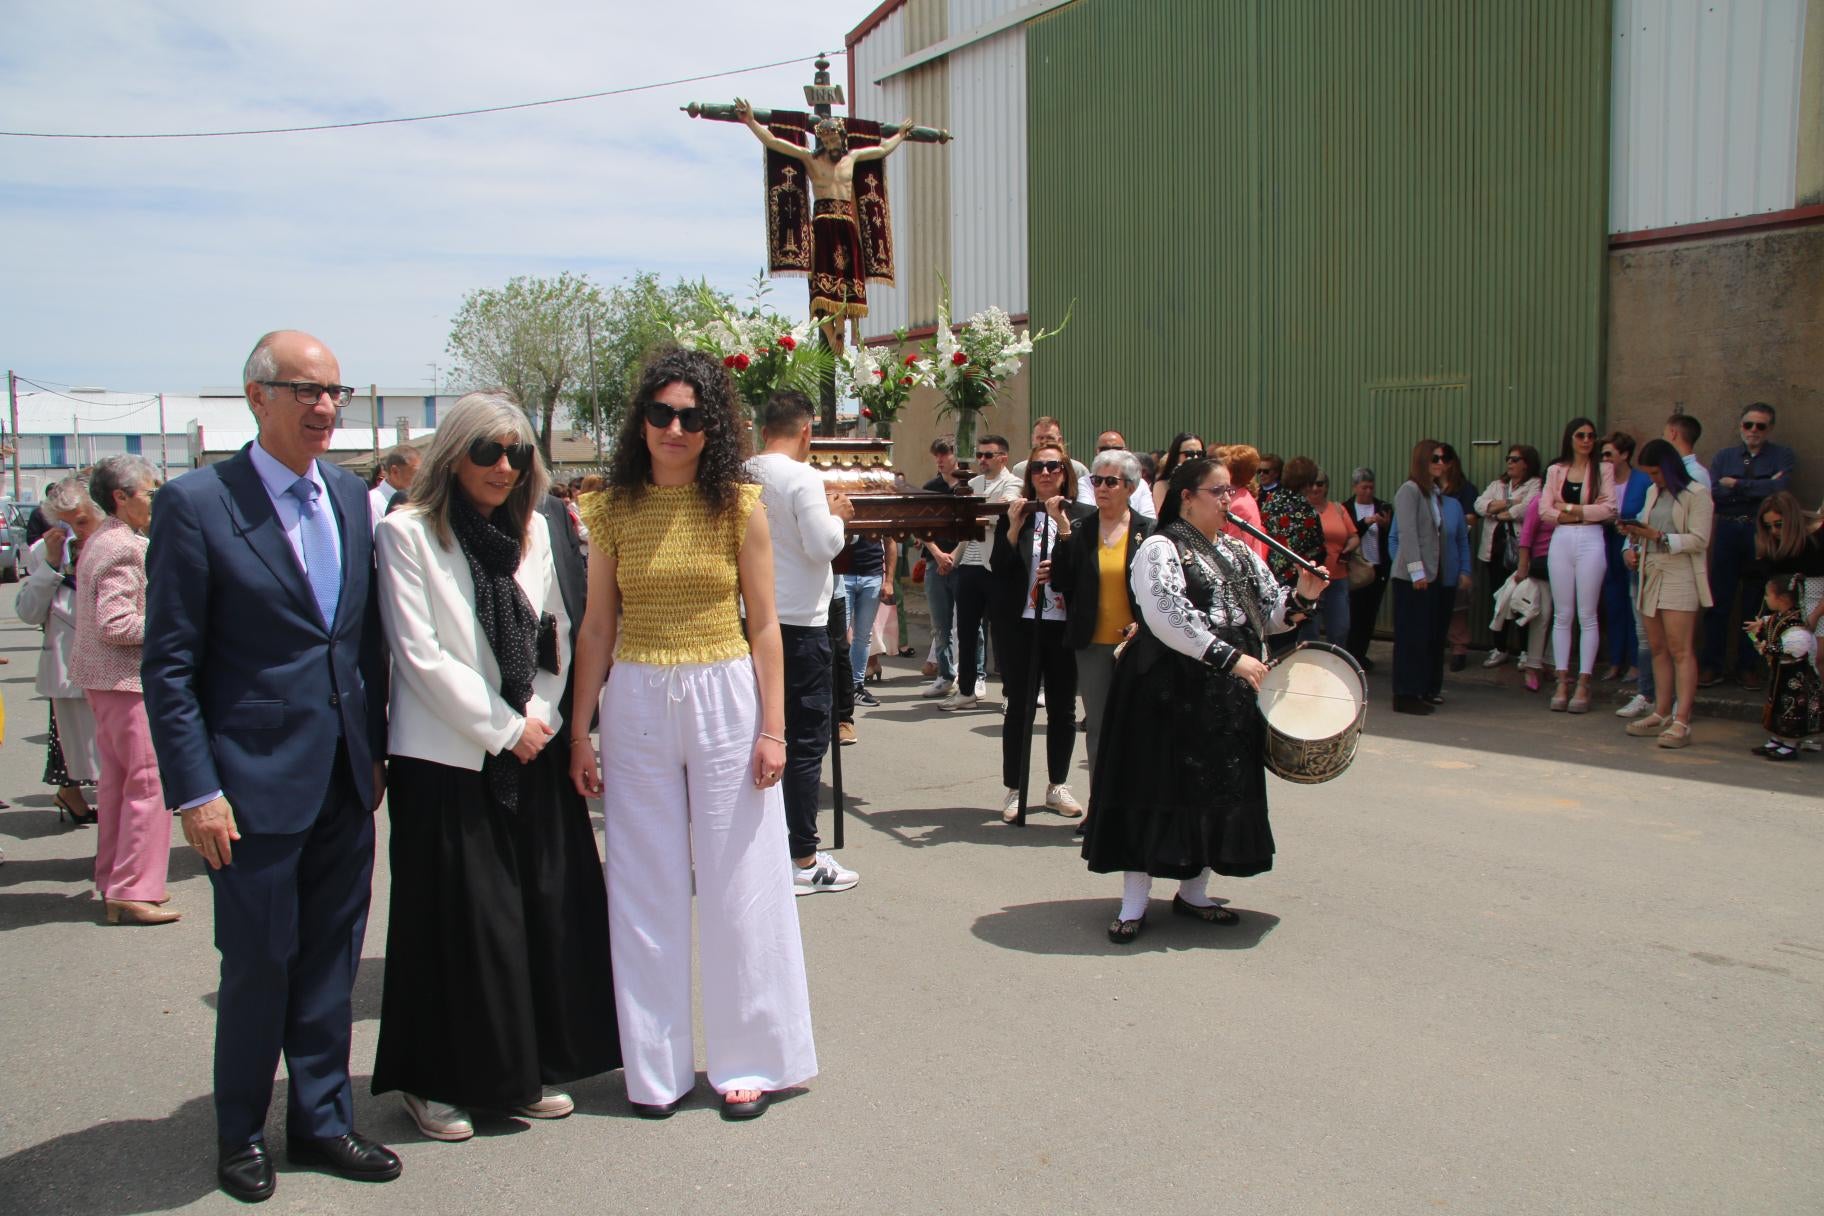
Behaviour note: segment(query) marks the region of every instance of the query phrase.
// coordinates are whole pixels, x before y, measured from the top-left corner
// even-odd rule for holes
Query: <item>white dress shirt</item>
[[[774,557],[775,606],[780,623],[797,627],[825,627],[834,586],[831,563],[845,545],[844,523],[830,511],[822,477],[808,465],[780,452],[764,452],[748,460],[748,469],[761,486]]]

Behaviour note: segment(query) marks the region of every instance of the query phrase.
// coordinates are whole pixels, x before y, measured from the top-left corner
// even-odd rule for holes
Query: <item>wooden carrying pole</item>
[[[1043,619],[1043,606],[1046,583],[1037,583],[1031,601],[1034,612],[1034,626],[1029,658],[1030,665],[1024,693],[1023,712],[1027,715],[1021,752],[1016,823],[1022,827],[1026,826],[1032,742],[1036,727],[1037,693],[1041,678],[1041,626]],[[1042,504],[1035,504],[1035,526],[1040,530],[1040,549],[1039,562],[1042,566],[1050,557],[1051,528],[1046,526],[1046,517]],[[1075,730],[1073,705],[1071,709],[1073,719],[1071,728]]]

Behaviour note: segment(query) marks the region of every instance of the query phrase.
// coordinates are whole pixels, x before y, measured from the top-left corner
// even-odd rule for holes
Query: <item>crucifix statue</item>
[[[766,202],[769,274],[804,276],[810,280],[810,310],[831,350],[841,356],[845,336],[860,341],[859,319],[868,314],[867,284],[894,282],[892,233],[883,161],[904,141],[942,143],[951,140],[949,132],[914,126],[910,119],[898,124],[832,117],[831,104],[844,104],[841,87],[830,83],[828,59],[818,58],[814,83],[804,91],[813,113],[756,110],[741,98],[731,106],[693,103],[683,108],[690,116],[745,123],[766,149]]]

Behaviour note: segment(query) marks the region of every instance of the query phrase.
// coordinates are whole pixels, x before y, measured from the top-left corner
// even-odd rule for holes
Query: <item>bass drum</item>
[[[1277,776],[1296,783],[1315,784],[1329,781],[1344,772],[1353,760],[1365,721],[1367,702],[1365,672],[1345,649],[1327,643],[1305,642],[1272,663],[1259,691],[1258,704],[1266,724],[1266,764]]]

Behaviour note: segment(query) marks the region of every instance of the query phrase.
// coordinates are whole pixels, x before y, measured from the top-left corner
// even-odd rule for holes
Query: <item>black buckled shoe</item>
[[[398,1177],[401,1171],[400,1159],[390,1149],[351,1130],[340,1136],[326,1138],[288,1137],[287,1158],[292,1165],[318,1168],[353,1181],[384,1182]]]
[[[1240,918],[1236,913],[1216,904],[1205,907],[1192,904],[1175,894],[1171,905],[1173,914],[1190,917],[1210,924],[1231,925],[1239,923]]]
[[[219,1154],[217,1175],[220,1189],[233,1198],[244,1203],[261,1202],[271,1197],[275,1188],[275,1178],[270,1156],[263,1141],[257,1141],[250,1144],[222,1147]]]
[[[1146,918],[1143,913],[1139,918],[1131,920],[1116,919],[1110,923],[1107,933],[1110,941],[1118,945],[1132,944],[1145,924]]]

